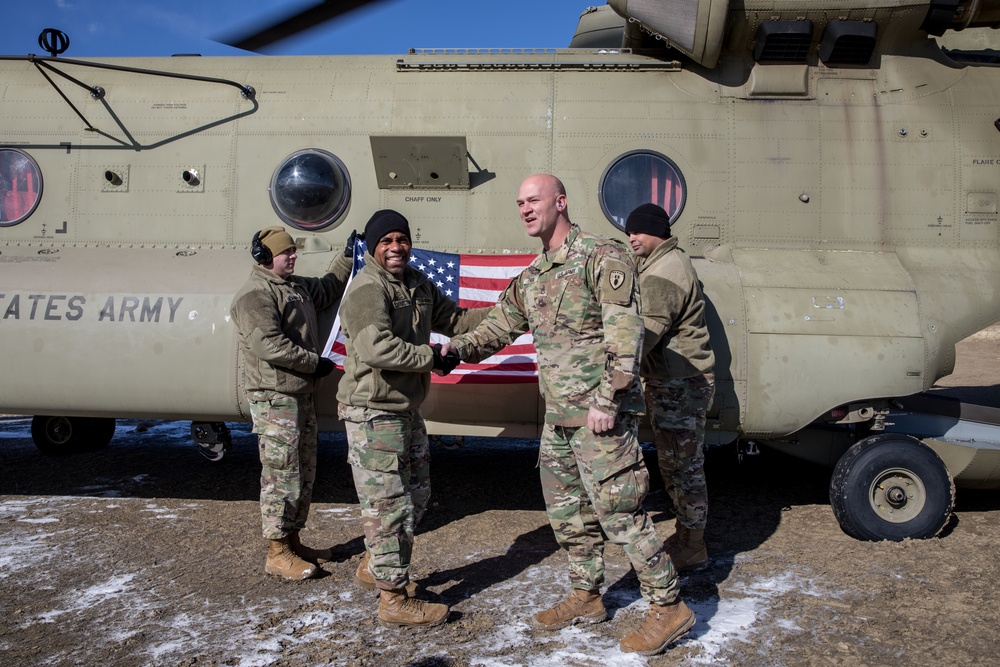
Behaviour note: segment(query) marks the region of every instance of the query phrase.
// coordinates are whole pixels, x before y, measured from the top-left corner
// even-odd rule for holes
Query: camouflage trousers
[[[308,517],[316,474],[318,429],[312,395],[290,395],[268,391],[256,391],[247,393],[253,422],[253,432],[258,434],[259,455],[262,467],[260,501],[264,539],[282,539],[290,533],[304,528]]]
[[[598,436],[586,427],[564,427],[545,424],[541,437],[539,462],[541,482],[548,518],[558,543],[568,553],[570,582],[573,588],[598,591],[604,582],[605,569],[603,532],[610,541],[623,547],[638,576],[642,595],[649,603],[664,605],[672,603],[678,596],[678,582],[671,560],[664,550],[664,546],[642,504],[649,487],[649,475],[643,461],[637,439],[637,416],[620,414],[614,432]]]
[[[424,420],[418,410],[384,411],[341,405],[338,414],[345,423],[349,447],[348,456],[360,505],[366,547],[371,557],[369,566],[378,588],[388,590],[404,588],[409,580],[409,571],[415,530],[428,506],[430,495],[430,448]]]
[[[708,503],[707,485],[704,468],[704,445],[706,414],[713,400],[715,388],[714,374],[709,372],[697,376],[659,381],[647,381],[644,388],[646,406],[654,432],[659,466],[665,487],[674,505],[677,521],[689,529],[704,529],[707,523]]]

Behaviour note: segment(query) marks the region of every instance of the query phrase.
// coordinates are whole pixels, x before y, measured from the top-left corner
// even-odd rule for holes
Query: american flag
[[[446,253],[412,248],[410,262],[411,267],[426,274],[443,293],[463,307],[473,308],[495,305],[500,294],[514,277],[534,259],[536,255],[487,255]],[[525,334],[493,356],[478,364],[463,363],[446,377],[431,375],[434,383],[537,383],[538,370],[536,354],[530,334]],[[338,314],[323,355],[331,358],[341,369],[346,352]],[[365,242],[356,241],[354,258],[354,275],[364,264]],[[432,342],[446,342],[448,338],[438,334],[432,334]]]

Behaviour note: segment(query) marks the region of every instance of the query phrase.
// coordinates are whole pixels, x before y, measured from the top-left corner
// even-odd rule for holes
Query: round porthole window
[[[14,149],[0,149],[0,226],[13,226],[28,218],[38,205],[42,194],[42,181],[40,169],[34,159],[22,151]]]
[[[325,228],[334,222],[344,213],[350,200],[351,188],[349,175],[343,163],[332,153],[319,149],[304,149],[292,154],[281,163],[273,174],[269,189],[272,206],[281,219],[293,227],[305,231],[315,231]]]
[[[598,196],[601,207],[608,220],[622,231],[629,213],[642,204],[653,203],[660,205],[668,214],[671,225],[681,215],[686,197],[686,187],[682,174],[674,162],[661,154],[651,151],[633,151],[620,156],[608,166],[600,180]]]

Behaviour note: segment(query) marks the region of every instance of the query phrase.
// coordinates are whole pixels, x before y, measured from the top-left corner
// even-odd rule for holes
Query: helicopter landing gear
[[[838,461],[830,482],[830,502],[835,515],[845,533],[858,539],[869,541],[933,538],[944,528],[950,518],[954,506],[955,488],[950,474],[940,457],[929,447],[915,438],[898,434],[878,434],[857,442]]]
[[[32,418],[31,430],[33,443],[44,455],[59,456],[100,450],[108,446],[115,433],[116,426],[114,418],[50,416],[37,415]]]
[[[232,449],[231,431],[224,422],[191,422],[191,433],[200,454],[211,462],[217,462],[222,460],[227,452]]]

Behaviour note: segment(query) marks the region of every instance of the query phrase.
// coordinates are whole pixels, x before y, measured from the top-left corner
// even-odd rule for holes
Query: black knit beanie
[[[662,238],[670,238],[670,232],[669,217],[663,208],[655,204],[647,203],[639,206],[630,213],[625,224],[625,233],[642,233]]]
[[[393,210],[385,209],[374,213],[366,224],[364,231],[364,239],[368,248],[373,249],[384,236],[394,231],[402,232],[412,239],[407,219],[401,214]]]

